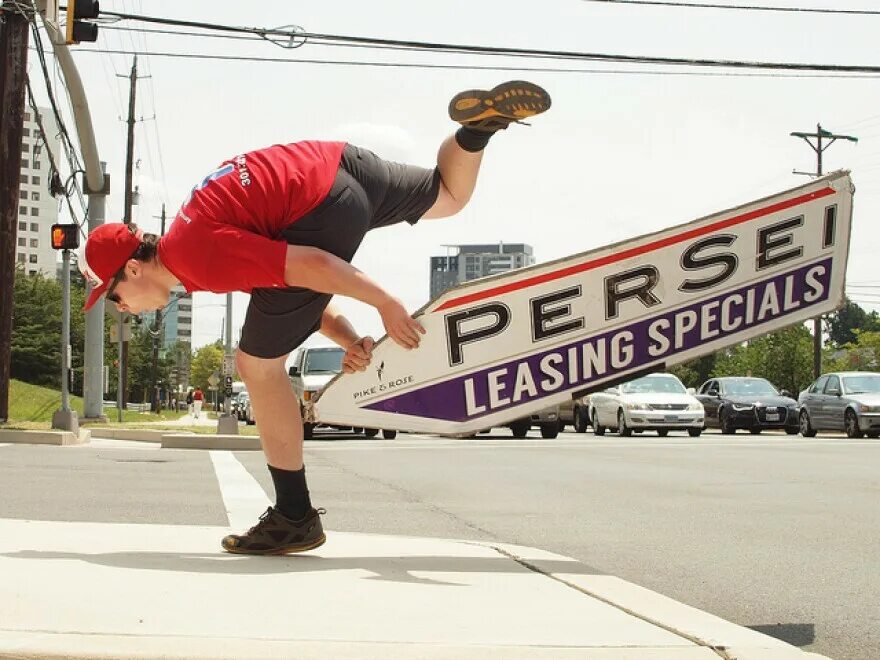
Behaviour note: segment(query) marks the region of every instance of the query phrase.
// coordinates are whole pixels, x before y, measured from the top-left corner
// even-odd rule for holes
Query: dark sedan
[[[781,393],[766,379],[749,377],[722,377],[708,380],[701,387],[696,395],[705,408],[705,426],[721,428],[722,433],[729,434],[735,433],[737,429],[746,429],[755,434],[771,429],[783,430],[792,436],[799,432],[797,402],[785,392]]]

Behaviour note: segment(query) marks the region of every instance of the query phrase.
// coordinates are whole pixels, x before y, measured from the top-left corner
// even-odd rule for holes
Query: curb
[[[71,431],[39,431],[17,430],[0,430],[0,442],[18,444],[68,446],[88,444],[91,438],[91,431],[81,427],[76,435]]]
[[[168,430],[134,429],[102,428],[95,427],[91,429],[96,437],[131,441],[149,442],[153,442],[157,443],[161,442],[162,436],[168,433]]]
[[[245,451],[250,450],[259,451],[262,449],[259,436],[223,435],[179,434],[162,434],[161,443],[162,448],[210,450],[222,450]]]

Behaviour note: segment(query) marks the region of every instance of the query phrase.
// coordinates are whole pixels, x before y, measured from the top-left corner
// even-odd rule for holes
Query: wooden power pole
[[[4,182],[0,188],[0,422],[8,421],[9,414],[9,404],[14,283],[16,258],[18,210],[20,186],[24,104],[29,22],[28,17],[11,9],[0,10],[0,181]]]

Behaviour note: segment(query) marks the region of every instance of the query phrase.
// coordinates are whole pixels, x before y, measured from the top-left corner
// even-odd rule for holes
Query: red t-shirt
[[[179,211],[168,232],[158,243],[159,259],[181,282],[188,291],[208,291],[220,293],[235,291],[249,292],[255,288],[283,287],[287,244],[280,236],[285,228],[318,206],[328,194],[335,177],[345,143],[308,141],[270,147],[240,155],[226,161],[195,187]]]

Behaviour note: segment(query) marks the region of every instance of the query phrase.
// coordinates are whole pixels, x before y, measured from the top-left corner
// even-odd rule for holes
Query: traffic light
[[[79,246],[79,227],[75,224],[53,224],[51,227],[51,245],[53,249],[60,250],[76,250]]]
[[[69,45],[81,42],[97,42],[98,26],[94,23],[83,21],[78,19],[93,19],[98,18],[100,10],[98,0],[67,0],[66,13],[66,44]]]

